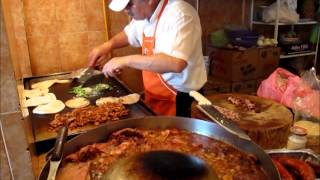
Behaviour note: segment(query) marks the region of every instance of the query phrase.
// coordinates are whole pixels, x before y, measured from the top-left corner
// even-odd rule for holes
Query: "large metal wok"
[[[197,134],[202,135],[216,139],[222,141],[235,147],[245,152],[254,154],[259,160],[264,170],[269,178],[273,180],[280,180],[280,177],[270,158],[263,149],[253,142],[244,140],[228,132],[218,125],[214,123],[197,119],[177,117],[156,116],[146,116],[148,117],[127,119],[104,125],[95,129],[91,130],[72,139],[65,144],[63,152],[64,156],[74,152],[78,150],[82,147],[86,145],[105,141],[110,134],[115,131],[125,128],[136,128],[151,129],[160,128],[158,129],[176,128],[186,130]],[[49,170],[49,162],[47,161],[40,174],[39,179],[42,180],[48,179],[47,178]]]

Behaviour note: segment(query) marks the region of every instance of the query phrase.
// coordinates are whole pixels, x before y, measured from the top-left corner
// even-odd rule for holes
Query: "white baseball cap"
[[[130,0],[112,0],[110,4],[109,3],[109,8],[114,11],[119,12],[123,10],[128,4]]]

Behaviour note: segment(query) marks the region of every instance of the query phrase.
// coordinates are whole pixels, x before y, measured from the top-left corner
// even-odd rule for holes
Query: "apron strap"
[[[155,38],[156,33],[159,20],[168,2],[168,0],[164,0],[163,6],[162,7],[157,17],[157,21],[155,29],[153,36]]]

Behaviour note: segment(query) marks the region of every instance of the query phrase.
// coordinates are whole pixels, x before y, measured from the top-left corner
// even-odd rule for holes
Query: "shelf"
[[[300,21],[298,22],[293,24],[287,23],[280,23],[279,21],[278,25],[283,25],[281,26],[290,25],[311,25],[319,23],[316,21]],[[252,24],[267,25],[273,25],[273,26],[277,24],[275,22],[269,23],[268,23],[261,21],[252,21]]]
[[[280,59],[291,58],[296,57],[307,56],[312,55],[316,55],[316,52],[306,52],[304,53],[299,53],[287,55],[280,55]]]

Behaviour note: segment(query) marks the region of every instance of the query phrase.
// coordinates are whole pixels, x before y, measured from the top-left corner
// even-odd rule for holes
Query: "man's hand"
[[[109,60],[104,66],[102,72],[106,75],[104,76],[109,76],[113,77],[121,73],[123,68],[127,66],[128,64],[127,58],[125,57],[117,57]]]
[[[95,47],[89,54],[88,58],[89,64],[89,66],[94,67],[101,65],[102,65],[104,59],[105,60],[107,58],[107,54],[113,50],[114,49],[120,48],[129,45],[128,38],[124,31],[122,31],[116,35],[108,41],[99,46]]]
[[[103,44],[101,45],[97,47],[96,47],[92,50],[91,51],[88,56],[89,66],[91,67],[95,67],[101,64],[101,61],[102,63],[105,58],[106,60],[107,54],[108,53],[104,51],[106,51],[104,46]]]

